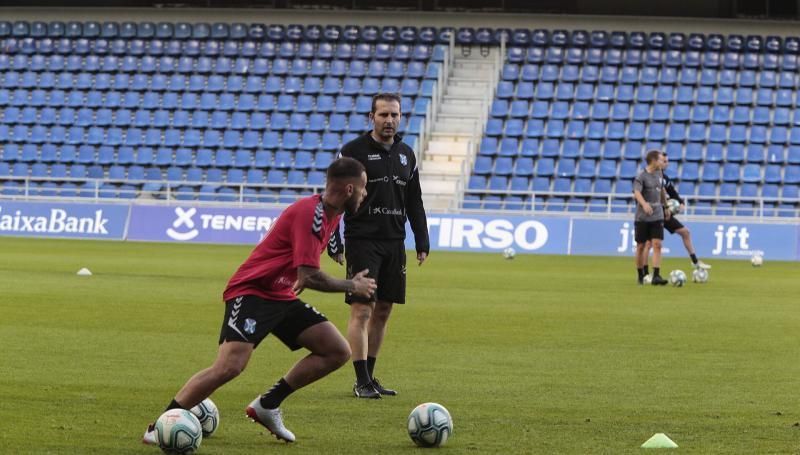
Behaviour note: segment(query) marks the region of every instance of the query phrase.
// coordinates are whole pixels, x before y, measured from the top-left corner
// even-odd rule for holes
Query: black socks
[[[278,408],[284,399],[294,391],[290,385],[282,378],[267,392],[267,393],[261,396],[260,401],[261,406],[267,409],[274,409]]]
[[[371,382],[371,376],[368,369],[368,364],[367,360],[357,360],[352,362],[355,370],[356,376],[356,381],[358,385],[363,385],[367,384]]]
[[[172,409],[186,409],[185,407],[180,404],[174,399],[170,403],[165,410],[165,412]]]

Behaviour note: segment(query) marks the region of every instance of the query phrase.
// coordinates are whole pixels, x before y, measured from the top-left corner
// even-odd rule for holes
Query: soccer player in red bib
[[[212,365],[191,377],[166,409],[190,409],[212,394],[219,387],[238,376],[244,369],[254,350],[267,335],[272,333],[291,350],[306,348],[310,353],[295,364],[268,392],[255,398],[246,408],[246,414],[282,441],[295,442],[295,435],[284,426],[279,406],[289,394],[331,373],[346,363],[351,355],[348,343],[332,323],[310,305],[299,300],[297,295],[305,288],[326,292],[347,292],[367,298],[376,290],[375,280],[367,277],[368,270],[361,271],[348,280],[336,279],[320,270],[320,255],[324,251],[332,232],[338,228],[342,213],[355,213],[366,194],[366,173],[362,164],[352,158],[340,158],[328,167],[324,193],[300,199],[286,209],[230,280],[223,294],[226,307],[219,340],[218,356]],[[151,424],[143,439],[146,444],[157,444],[154,428]]]

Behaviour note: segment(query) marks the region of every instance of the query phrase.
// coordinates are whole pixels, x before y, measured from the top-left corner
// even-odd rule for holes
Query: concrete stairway
[[[433,121],[430,137],[420,165],[422,190],[427,210],[445,210],[457,207],[456,193],[458,182],[462,182],[462,188],[466,186],[465,180],[469,175],[473,160],[474,141],[479,141],[484,127],[481,117],[490,108],[484,100],[491,99],[495,87],[492,87],[492,73],[495,67],[494,62],[499,49],[491,48],[489,56],[481,56],[476,47],[469,56],[463,55],[460,48],[456,46],[454,60],[448,82],[444,88],[442,101],[437,116]]]

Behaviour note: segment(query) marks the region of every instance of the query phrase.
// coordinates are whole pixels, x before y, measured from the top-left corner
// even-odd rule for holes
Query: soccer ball
[[[514,248],[509,247],[503,250],[503,257],[508,260],[514,259],[516,252]]]
[[[166,453],[171,454],[193,454],[198,450],[201,444],[203,435],[201,423],[192,412],[184,409],[171,409],[162,414],[158,419],[155,424],[156,439],[160,448]]]
[[[650,285],[652,282],[652,275],[648,274],[643,277],[643,284],[648,285]]]
[[[211,399],[207,398],[190,410],[198,419],[202,427],[203,437],[210,437],[216,430],[219,424],[219,411],[215,404]]]
[[[679,213],[680,211],[680,203],[678,200],[674,199],[668,199],[667,202],[667,207],[670,212],[670,213],[674,215]]]
[[[696,283],[706,283],[709,278],[709,274],[707,270],[700,268],[696,268],[692,273],[692,281]]]
[[[414,443],[421,447],[437,447],[445,444],[450,436],[452,435],[453,425],[451,417],[446,408],[436,403],[423,403],[413,409],[408,418],[408,433]]]
[[[683,271],[679,270],[675,270],[670,273],[670,282],[673,286],[677,287],[681,287],[685,284],[687,279],[686,275]]]
[[[759,267],[764,264],[763,263],[763,257],[761,254],[755,253],[751,258],[751,263],[753,267]]]

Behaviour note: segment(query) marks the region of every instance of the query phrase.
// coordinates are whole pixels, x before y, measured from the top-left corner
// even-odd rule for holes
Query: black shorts
[[[678,230],[685,226],[677,220],[673,215],[669,219],[664,222],[664,227],[670,234],[674,234]]]
[[[368,303],[376,300],[401,304],[405,303],[406,273],[406,254],[404,240],[383,240],[347,239],[345,246],[345,255],[347,263],[347,275],[349,280],[356,273],[369,268],[368,276],[376,280],[377,290],[371,299],[347,294],[345,299],[346,303]]]
[[[648,222],[635,222],[635,240],[637,244],[642,244],[650,240],[657,239],[663,240],[664,236],[664,223],[663,219],[658,221]]]
[[[251,343],[256,347],[271,332],[293,351],[302,348],[297,342],[298,336],[308,327],[327,321],[326,317],[311,306],[299,300],[287,301],[276,301],[268,300],[252,295],[245,295],[227,301],[218,344],[228,341],[237,341]]]

